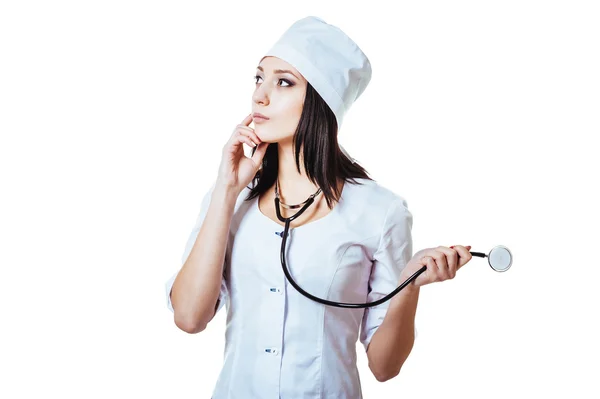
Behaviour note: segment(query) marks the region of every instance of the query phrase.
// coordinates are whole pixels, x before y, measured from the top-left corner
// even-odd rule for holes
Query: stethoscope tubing
[[[397,294],[428,268],[424,266],[408,278],[399,286],[389,294],[378,300],[367,303],[349,303],[330,301],[315,296],[302,289],[294,280],[287,267],[285,259],[285,250],[290,223],[292,221],[298,217],[314,202],[314,198],[310,198],[302,208],[294,215],[288,218],[284,218],[280,212],[279,199],[275,197],[275,207],[278,219],[285,222],[285,226],[282,243],[280,256],[283,271],[290,284],[299,292],[306,297],[312,300],[325,305],[343,308],[364,308],[376,306],[389,300]],[[486,257],[486,254],[479,252],[470,252],[473,256]]]

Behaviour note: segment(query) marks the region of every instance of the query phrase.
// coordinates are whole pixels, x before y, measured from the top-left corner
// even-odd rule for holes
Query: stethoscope
[[[319,191],[309,197],[302,208],[294,215],[288,218],[284,218],[280,212],[280,200],[277,194],[275,198],[275,207],[278,219],[285,223],[280,257],[283,271],[290,284],[299,292],[306,297],[314,301],[331,306],[345,308],[365,308],[375,306],[385,302],[389,300],[427,269],[425,265],[412,275],[396,289],[386,296],[378,300],[368,303],[361,304],[357,303],[344,303],[326,300],[315,296],[302,289],[294,280],[288,270],[285,259],[285,249],[290,223],[298,217],[314,202],[314,198],[319,192]],[[491,268],[498,272],[503,272],[509,269],[512,264],[512,255],[509,249],[501,245],[497,245],[486,255],[486,253],[470,251],[472,255],[477,257],[488,258],[488,262]],[[288,208],[293,208],[298,206],[288,206]]]

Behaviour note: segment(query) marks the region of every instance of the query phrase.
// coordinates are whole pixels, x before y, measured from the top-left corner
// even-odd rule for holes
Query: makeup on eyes
[[[291,87],[295,85],[295,84],[288,80],[289,79],[280,78],[279,81],[283,81],[287,83],[289,85],[287,86],[281,86],[284,87]],[[253,77],[255,80],[259,78],[262,79],[262,77],[258,75],[253,76]],[[258,82],[254,82],[257,84],[258,84]]]

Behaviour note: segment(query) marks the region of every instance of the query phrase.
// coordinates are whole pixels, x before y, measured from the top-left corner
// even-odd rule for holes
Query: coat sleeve
[[[215,181],[203,198],[198,216],[197,216],[195,224],[188,238],[181,260],[181,265],[178,271],[173,274],[167,281],[165,284],[167,306],[170,311],[174,313],[170,294],[175,280],[181,268],[190,254],[208,210],[210,204],[212,193],[217,182]],[[216,313],[223,307],[228,295],[227,289],[224,278],[222,278],[221,283],[220,292],[216,309]],[[227,254],[225,257],[225,264],[227,261]],[[222,269],[225,271],[225,267]]]
[[[411,213],[408,209],[406,199],[399,197],[393,201],[386,214],[382,229],[379,246],[374,255],[368,289],[367,302],[373,302],[389,294],[401,284],[400,274],[412,257],[412,237],[411,233],[413,218]],[[378,327],[382,324],[391,300],[373,307],[365,308],[361,326],[360,340],[366,351],[371,340]]]

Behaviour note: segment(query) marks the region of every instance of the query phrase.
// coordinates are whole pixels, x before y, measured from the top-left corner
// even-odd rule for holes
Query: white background
[[[554,1],[352,2],[346,1],[170,2],[122,1],[4,1],[0,7],[0,240],[2,328],[0,334],[0,397],[123,398],[209,398],[222,365],[225,319],[224,308],[202,334],[190,335],[177,328],[166,306],[164,283],[176,270],[205,192],[216,176],[222,148],[236,125],[250,112],[255,70],[262,55],[294,21],[311,14],[341,28],[364,50],[374,67],[371,83],[346,116],[339,140],[379,183],[405,197],[414,216],[414,250],[440,245],[472,245],[472,251],[487,252],[497,244],[509,246],[515,263],[507,273],[495,273],[482,258],[475,258],[451,280],[422,287],[416,318],[419,333],[413,350],[398,377],[381,384],[369,372],[363,347],[357,346],[364,398],[413,398],[598,397],[599,315],[598,148],[600,99],[599,14],[593,1]]]

